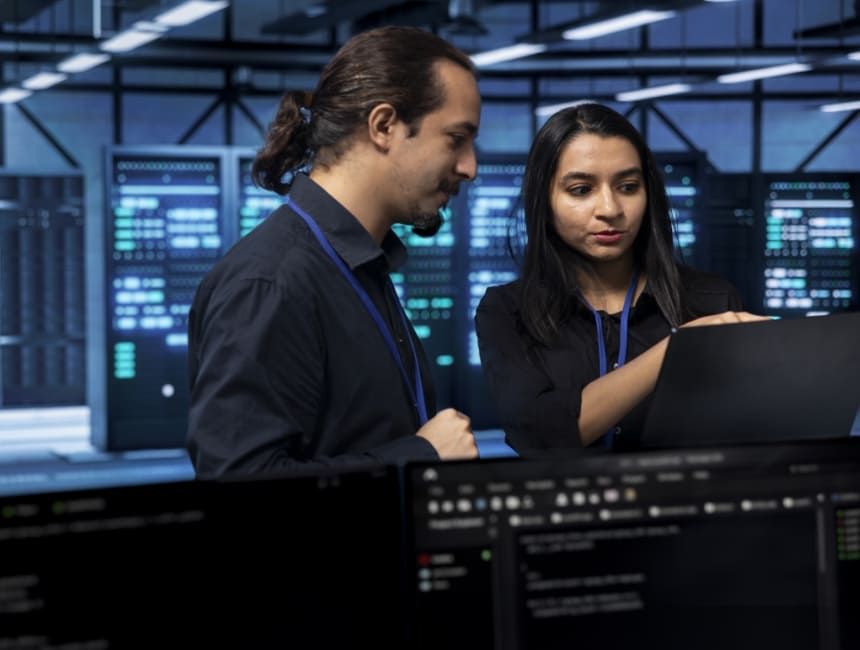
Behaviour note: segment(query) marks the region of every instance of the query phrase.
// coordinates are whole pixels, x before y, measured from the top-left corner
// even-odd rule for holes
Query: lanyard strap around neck
[[[311,230],[323,249],[336,265],[359,297],[375,323],[399,368],[419,417],[420,425],[425,424],[428,419],[418,357],[410,332],[404,311],[389,276],[388,287],[392,293],[410,348],[414,364],[414,385],[410,380],[391,332],[378,310],[363,287],[333,248],[312,217],[298,206],[291,198],[287,197],[286,202],[305,222]]]
[[[618,358],[614,368],[621,367],[626,362],[627,350],[629,315],[638,283],[639,273],[637,269],[634,273],[627,291],[620,320],[620,338]],[[604,376],[608,371],[606,349],[601,317],[598,311],[582,296],[585,303],[592,312],[595,322],[598,345],[599,367],[599,377]],[[610,429],[604,436],[604,445],[611,449],[614,437],[614,429]]]

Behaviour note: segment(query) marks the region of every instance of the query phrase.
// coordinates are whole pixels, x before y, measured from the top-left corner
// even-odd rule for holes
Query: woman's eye
[[[575,186],[568,189],[569,193],[575,196],[582,196],[587,195],[590,191],[590,186]]]

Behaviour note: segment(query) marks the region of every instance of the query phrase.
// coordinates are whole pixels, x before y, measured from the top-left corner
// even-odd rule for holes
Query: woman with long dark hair
[[[522,189],[527,240],[519,280],[489,289],[479,305],[475,319],[483,369],[508,443],[521,454],[537,450],[578,449],[589,446],[629,449],[638,446],[638,435],[671,332],[680,327],[758,320],[765,318],[744,312],[736,289],[722,278],[685,267],[674,256],[672,223],[665,187],[652,153],[637,130],[621,114],[601,104],[585,103],[555,113],[539,131],[530,150]]]

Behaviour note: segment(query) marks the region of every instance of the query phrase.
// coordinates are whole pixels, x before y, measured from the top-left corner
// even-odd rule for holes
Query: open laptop
[[[642,433],[642,446],[647,447],[672,447],[836,437],[860,435],[860,311],[811,317],[679,329],[670,340]]]

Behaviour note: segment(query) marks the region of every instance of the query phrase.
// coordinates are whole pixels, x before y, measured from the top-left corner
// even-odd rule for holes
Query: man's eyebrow
[[[477,125],[471,122],[467,121],[456,123],[448,126],[447,129],[450,130],[464,130],[470,134],[477,133],[478,129]]]

